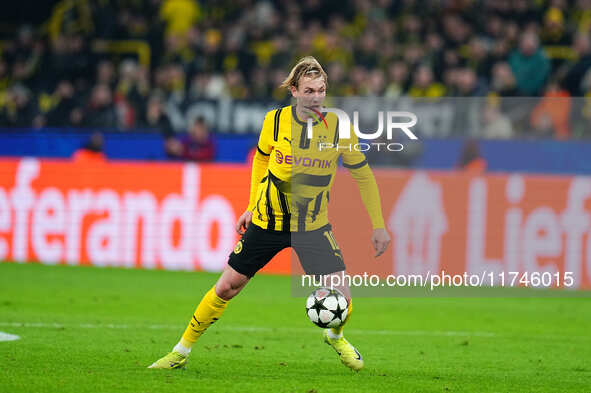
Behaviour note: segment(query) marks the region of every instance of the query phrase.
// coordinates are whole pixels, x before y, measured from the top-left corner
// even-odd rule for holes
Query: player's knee
[[[222,280],[217,283],[215,290],[216,294],[220,297],[225,300],[229,300],[236,296],[241,290],[245,285],[241,283],[234,283],[229,280]]]
[[[237,293],[234,292],[229,284],[224,282],[218,282],[215,289],[216,295],[225,300],[229,300],[234,297]]]
[[[216,284],[215,291],[218,296],[225,300],[229,300],[236,296],[244,287],[250,279],[249,277],[243,274],[238,272],[228,264],[224,270],[224,271]]]

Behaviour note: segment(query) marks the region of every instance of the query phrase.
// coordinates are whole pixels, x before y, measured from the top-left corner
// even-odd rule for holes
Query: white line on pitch
[[[571,339],[580,339],[589,340],[590,336],[548,335],[539,335],[526,333],[502,334],[492,332],[476,331],[441,331],[419,330],[395,330],[347,329],[348,333],[363,335],[409,336],[457,337],[504,337],[511,338],[518,337],[536,339],[566,340]],[[32,328],[49,328],[60,329],[67,328],[98,329],[139,329],[139,328],[159,330],[175,330],[182,331],[182,325],[159,324],[141,325],[136,324],[132,325],[126,324],[92,324],[88,323],[76,324],[46,323],[40,322],[0,322],[0,326]],[[302,333],[317,334],[318,330],[314,327],[306,328],[294,328],[284,327],[280,328],[270,327],[246,326],[237,326],[217,325],[214,330],[227,331],[266,332],[280,332],[284,331]]]
[[[4,332],[0,332],[0,342],[9,341],[13,341],[18,340],[21,338],[17,335],[9,334]]]
[[[118,329],[132,329],[143,328],[159,330],[178,330],[183,328],[179,325],[139,325],[117,324],[88,324],[90,323],[76,324],[46,323],[28,322],[0,322],[0,326],[20,327],[31,328],[53,328],[57,329],[66,328],[85,328],[93,329],[97,328]],[[399,330],[374,330],[348,329],[348,332],[356,334],[387,335],[435,336],[470,336],[493,337],[498,336],[494,333],[488,332],[452,331],[423,331],[415,330],[411,331]],[[248,326],[216,326],[214,329],[224,331],[244,331],[269,332],[286,331],[316,334],[318,330],[313,327],[309,328],[281,328]]]

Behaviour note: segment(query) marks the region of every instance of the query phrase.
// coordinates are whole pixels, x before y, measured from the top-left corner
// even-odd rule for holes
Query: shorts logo
[[[243,249],[242,240],[240,240],[236,245],[234,248],[234,252],[235,254],[239,254],[242,250]]]

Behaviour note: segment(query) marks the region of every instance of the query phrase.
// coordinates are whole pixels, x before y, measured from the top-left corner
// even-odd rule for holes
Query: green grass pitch
[[[150,370],[145,367],[169,351],[177,341],[200,298],[215,282],[218,274],[10,264],[0,264],[0,332],[19,335],[21,340],[0,342],[0,392],[109,392],[302,392],[591,392],[591,299],[581,298],[359,298],[345,334],[364,356],[366,368],[357,374],[342,366],[333,350],[321,342],[321,330],[310,323],[305,316],[304,299],[291,297],[289,277],[258,275],[229,305],[224,316],[197,342],[186,370]]]

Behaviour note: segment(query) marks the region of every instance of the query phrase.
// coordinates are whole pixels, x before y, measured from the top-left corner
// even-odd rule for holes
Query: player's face
[[[314,78],[306,77],[302,77],[298,84],[298,88],[292,87],[292,94],[297,101],[297,104],[307,108],[319,109],[324,101],[326,94],[326,85],[324,79],[321,77]]]

